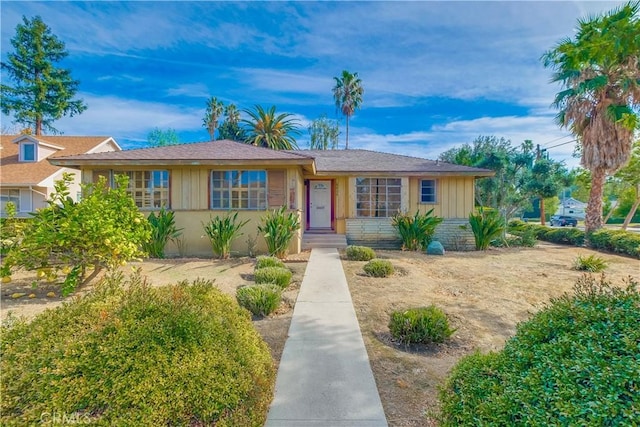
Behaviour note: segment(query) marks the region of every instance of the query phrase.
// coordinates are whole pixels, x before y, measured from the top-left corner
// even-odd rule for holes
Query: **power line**
[[[545,146],[548,144],[561,140],[567,138],[571,138],[574,136],[570,135],[567,135],[560,137],[550,141],[548,141],[540,145],[544,147]]]
[[[546,149],[556,148],[557,147],[565,145],[572,143],[577,142],[577,139],[573,139],[573,140],[559,144],[550,147],[546,147]]]

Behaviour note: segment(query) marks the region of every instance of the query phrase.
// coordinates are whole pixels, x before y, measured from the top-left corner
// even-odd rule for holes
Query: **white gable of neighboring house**
[[[576,199],[572,198],[567,198],[562,200],[555,215],[561,215],[570,216],[574,217],[578,219],[584,219],[586,210],[587,204]]]

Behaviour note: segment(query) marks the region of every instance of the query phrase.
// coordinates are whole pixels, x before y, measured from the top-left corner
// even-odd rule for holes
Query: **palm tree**
[[[247,125],[247,138],[245,142],[252,145],[266,147],[278,150],[286,150],[299,149],[293,135],[301,134],[297,122],[292,118],[292,114],[284,113],[276,115],[276,107],[272,106],[269,110],[265,111],[261,106],[255,105],[255,111],[244,110],[250,117],[250,119],[243,119],[241,122]]]
[[[207,102],[207,106],[204,119],[203,120],[203,126],[207,129],[210,136],[212,142],[215,138],[215,132],[218,125],[218,118],[222,115],[224,108],[224,104],[215,97],[211,97]]]
[[[345,149],[348,149],[349,137],[349,119],[354,114],[355,110],[360,108],[364,91],[361,80],[358,76],[358,72],[350,73],[346,70],[343,70],[341,78],[335,77],[336,85],[333,89],[333,94],[336,106],[346,117],[346,138]]]
[[[246,137],[244,130],[239,126],[240,120],[240,112],[234,104],[229,104],[224,108],[225,119],[218,129],[218,139],[227,139],[237,141],[244,141]]]
[[[587,234],[602,227],[602,203],[604,186],[607,175],[613,174],[629,160],[631,151],[634,131],[640,122],[637,110],[640,103],[640,22],[638,15],[640,3],[627,4],[604,15],[580,21],[574,40],[565,39],[541,57],[545,66],[554,69],[553,81],[560,82],[564,89],[557,94],[554,103],[559,110],[557,117],[559,124],[570,129],[581,145],[581,164],[592,173],[591,187],[585,220]]]
[[[236,125],[239,123],[240,119],[240,113],[236,106],[233,104],[229,104],[229,105],[225,107],[224,112],[226,117],[226,121],[227,121],[232,124]]]

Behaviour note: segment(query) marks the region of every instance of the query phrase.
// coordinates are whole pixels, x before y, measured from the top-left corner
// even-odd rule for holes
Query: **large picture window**
[[[151,171],[132,171],[126,172],[129,177],[129,192],[135,202],[137,207],[142,208],[151,208],[170,207],[169,194],[169,172],[166,170],[153,170]]]
[[[235,170],[231,171],[212,171],[211,176],[211,209],[232,209],[261,210],[266,209],[267,203],[267,173],[263,170]]]
[[[401,209],[401,178],[356,178],[356,215],[359,217],[391,217]]]
[[[421,203],[427,203],[432,204],[437,202],[436,193],[436,180],[429,179],[421,180],[420,193],[420,197]]]

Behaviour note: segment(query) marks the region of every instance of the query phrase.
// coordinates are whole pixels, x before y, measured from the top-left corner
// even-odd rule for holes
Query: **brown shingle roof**
[[[0,182],[3,186],[8,185],[36,185],[60,170],[60,166],[54,166],[46,160],[33,163],[19,162],[19,145],[13,141],[23,135],[0,135]],[[35,136],[30,136],[44,143],[64,148],[48,157],[51,159],[88,152],[112,138],[105,136]]]
[[[60,157],[55,159],[55,164],[72,166],[89,165],[139,164],[156,165],[185,164],[192,165],[226,163],[273,163],[278,162],[302,164],[311,164],[313,159],[301,153],[263,148],[229,140],[219,140],[199,143],[192,143],[169,146],[128,150],[113,152]]]
[[[316,162],[316,169],[318,174],[331,174],[384,173],[390,173],[408,175],[423,175],[427,174],[438,175],[459,175],[490,176],[494,174],[491,170],[470,167],[452,164],[415,157],[367,150],[351,149],[347,150],[300,150],[299,153],[313,157]]]

